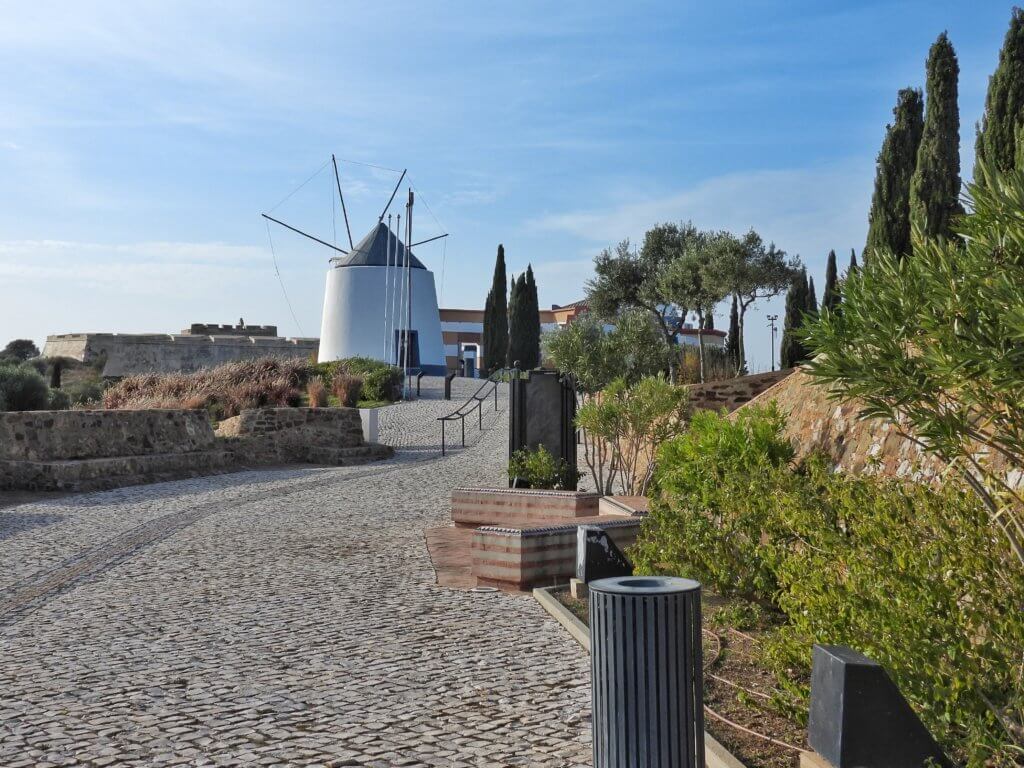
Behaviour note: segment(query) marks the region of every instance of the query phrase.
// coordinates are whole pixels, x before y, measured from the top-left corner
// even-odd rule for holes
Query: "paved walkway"
[[[392,461],[352,468],[265,470],[77,496],[0,510],[0,766],[94,765],[572,766],[589,764],[588,660],[578,647],[529,597],[436,588],[421,531],[445,519],[449,489],[455,484],[501,482],[507,436],[504,409],[486,415],[484,432],[466,429],[471,445],[440,460],[423,423],[454,405],[438,400],[437,379],[419,403],[396,406],[382,420],[382,439],[403,446]]]

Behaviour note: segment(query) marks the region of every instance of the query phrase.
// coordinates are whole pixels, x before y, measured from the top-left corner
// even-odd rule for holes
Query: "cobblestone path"
[[[353,468],[264,470],[78,496],[0,510],[0,765],[7,767],[61,765],[583,766],[589,763],[588,663],[578,646],[529,597],[449,591],[435,586],[421,531],[444,520],[453,484],[500,482],[507,437],[503,398],[467,443],[442,461],[429,442],[440,440],[435,417],[452,409],[474,384],[462,381],[451,404],[438,399],[437,381],[429,383],[421,401],[393,407],[382,421],[382,439],[400,446],[394,460]]]

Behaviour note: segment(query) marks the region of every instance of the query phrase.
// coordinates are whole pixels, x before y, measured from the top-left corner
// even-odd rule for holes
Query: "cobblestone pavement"
[[[435,586],[421,531],[444,520],[451,486],[500,482],[507,437],[504,406],[460,449],[441,460],[423,423],[459,404],[439,400],[434,387],[418,402],[394,407],[382,422],[382,440],[400,445],[394,460],[351,468],[264,470],[76,496],[0,510],[0,765],[5,767],[57,765],[150,765],[581,766],[589,763],[588,662],[581,650],[528,596],[450,591]]]

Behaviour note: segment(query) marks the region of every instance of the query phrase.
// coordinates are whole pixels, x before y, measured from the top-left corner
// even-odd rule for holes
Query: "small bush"
[[[510,480],[518,487],[527,487],[535,489],[564,490],[576,490],[581,473],[562,458],[556,458],[542,445],[536,450],[520,449],[514,452],[509,462],[508,471]]]
[[[784,419],[774,405],[740,410],[733,419],[710,411],[695,411],[686,433],[663,444],[659,452],[649,516],[645,520],[634,554],[636,566],[644,571],[686,575],[702,582],[722,594],[739,596],[749,600],[767,602],[775,592],[775,577],[760,553],[764,533],[774,525],[775,496],[792,485],[793,473],[787,468],[795,452],[783,435]]]
[[[307,399],[309,407],[325,407],[329,404],[327,388],[324,384],[322,379],[318,377],[313,377],[307,384]]]
[[[367,400],[391,402],[400,398],[403,375],[402,370],[386,363],[365,357],[354,357],[323,363],[319,363],[314,366],[314,372],[328,382],[332,383],[336,377],[343,375],[359,377],[363,383],[362,397]],[[330,386],[334,391],[333,382]]]
[[[341,373],[335,375],[332,381],[332,391],[343,407],[351,408],[356,407],[362,396],[364,385],[363,377]]]
[[[70,408],[71,402],[70,397],[60,389],[49,389],[48,406],[48,410],[66,410]]]
[[[367,400],[382,401],[392,401],[400,399],[403,376],[401,369],[389,366],[383,366],[370,371],[363,376],[363,395]]]
[[[74,382],[70,382],[62,386],[62,391],[68,395],[72,406],[99,405],[103,397],[104,390],[102,382],[90,380],[81,380]]]
[[[0,365],[0,391],[7,411],[19,411],[46,410],[49,406],[49,389],[44,378],[30,366],[24,365]]]
[[[782,437],[782,417],[771,407],[739,411],[732,420],[711,413],[695,413],[689,433],[666,444],[661,450],[651,511],[632,554],[640,572],[692,576],[720,593],[739,595],[769,610],[777,618],[763,649],[764,660],[776,673],[782,690],[775,702],[793,716],[806,717],[812,644],[847,644],[882,664],[932,733],[956,760],[971,766],[1011,766],[1020,755],[1006,729],[1024,716],[1024,683],[1020,675],[1024,637],[1024,584],[1005,538],[989,525],[985,507],[953,480],[940,488],[872,477],[853,477],[835,472],[825,457],[813,456],[794,466],[791,447]]]

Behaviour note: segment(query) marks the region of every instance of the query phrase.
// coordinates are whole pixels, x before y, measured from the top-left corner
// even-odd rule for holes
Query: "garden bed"
[[[806,728],[780,714],[771,701],[775,688],[775,676],[759,660],[758,644],[766,629],[758,626],[747,603],[737,600],[729,600],[705,593],[702,607],[704,618],[705,702],[705,729],[748,768],[793,768],[799,764],[799,749],[806,749]],[[583,623],[588,624],[588,602],[572,597],[567,588],[550,590],[550,594]]]

